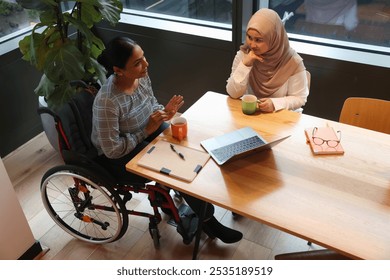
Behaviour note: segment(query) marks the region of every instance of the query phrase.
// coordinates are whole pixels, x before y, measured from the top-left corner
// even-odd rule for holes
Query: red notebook
[[[337,132],[331,127],[313,127],[305,129],[305,133],[307,141],[311,148],[313,154],[318,155],[329,155],[327,154],[339,155],[344,154],[344,150],[341,144],[340,139],[341,136],[339,132]]]

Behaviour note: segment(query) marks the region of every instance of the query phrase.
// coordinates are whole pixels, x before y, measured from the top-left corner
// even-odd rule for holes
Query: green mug
[[[244,114],[251,115],[255,113],[257,109],[257,97],[254,95],[244,95],[242,98],[242,110]]]

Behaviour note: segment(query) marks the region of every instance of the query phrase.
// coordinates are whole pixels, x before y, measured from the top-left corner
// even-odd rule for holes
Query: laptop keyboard
[[[254,136],[253,137],[239,141],[211,151],[212,153],[218,161],[223,162],[224,162],[229,159],[233,156],[237,154],[240,154],[245,152],[256,148],[266,143],[259,138],[260,137]]]

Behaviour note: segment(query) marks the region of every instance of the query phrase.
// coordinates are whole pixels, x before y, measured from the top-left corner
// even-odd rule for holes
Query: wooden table
[[[189,125],[188,138],[179,144],[202,150],[199,141],[246,126],[251,126],[268,141],[291,134],[289,138],[272,149],[231,162],[220,168],[211,158],[192,183],[187,183],[137,166],[137,161],[143,154],[145,150],[126,165],[128,170],[242,215],[356,259],[390,259],[390,135],[343,124],[307,115],[284,110],[274,113],[247,116],[242,113],[240,100],[234,100],[225,95],[212,92],[208,92],[183,114]],[[318,156],[313,155],[304,135],[304,129],[309,127],[330,125],[343,133],[341,141],[345,151],[345,155],[334,155]],[[169,128],[159,137],[172,141]]]

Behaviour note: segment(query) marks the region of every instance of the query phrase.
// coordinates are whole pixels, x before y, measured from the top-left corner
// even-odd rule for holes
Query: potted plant
[[[33,28],[31,34],[24,37],[19,43],[19,49],[23,55],[23,59],[29,62],[44,74],[34,91],[39,97],[39,107],[48,107],[54,111],[78,92],[80,83],[76,83],[72,81],[83,81],[90,86],[91,91],[97,91],[97,88],[91,85],[103,84],[106,76],[104,68],[97,62],[97,58],[105,48],[103,43],[92,31],[94,25],[104,20],[114,24],[118,22],[123,8],[122,3],[118,0],[89,0],[71,1],[75,4],[72,9],[65,9],[67,1],[59,0],[16,0],[24,8],[38,12],[40,21]],[[41,114],[42,125],[50,144],[58,151],[58,140],[53,118],[47,114]]]
[[[92,31],[94,25],[104,20],[116,25],[120,18],[120,14],[123,8],[122,3],[118,0],[89,0],[71,1],[75,4],[71,10],[65,10],[65,1],[61,0],[16,0],[24,8],[38,11],[40,21],[33,28],[31,34],[24,37],[19,43],[19,48],[23,55],[23,59],[29,62],[44,74],[34,92],[40,96],[43,96],[49,107],[54,109],[68,100],[71,96],[77,92],[77,86],[70,82],[80,80],[92,85],[98,82],[102,83],[105,81],[106,73],[103,67],[97,62],[97,58],[105,48],[103,42]]]

